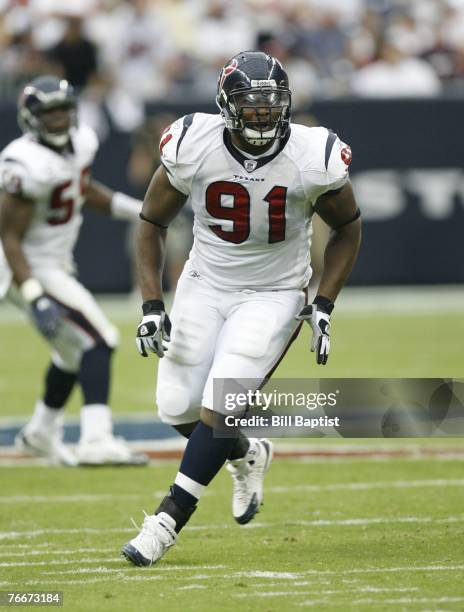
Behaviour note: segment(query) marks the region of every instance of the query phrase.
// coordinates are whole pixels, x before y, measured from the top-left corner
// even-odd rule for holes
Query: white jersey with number
[[[0,154],[0,190],[31,200],[34,208],[33,216],[22,242],[22,247],[33,274],[40,270],[58,268],[70,273],[74,270],[73,251],[82,221],[81,209],[84,202],[84,193],[90,174],[90,167],[94,159],[98,146],[97,136],[90,128],[83,126],[71,131],[72,151],[60,154],[38,142],[31,135],[26,134],[10,143]],[[0,243],[0,297],[6,292],[11,281],[11,273]]]
[[[258,158],[248,157],[233,146],[220,115],[196,113],[177,120],[164,132],[160,144],[162,159],[172,186],[189,197],[194,214],[194,243],[186,267],[187,273],[206,282],[215,287],[233,291],[246,289],[263,290],[297,289],[306,287],[311,276],[310,255],[311,219],[315,202],[320,195],[341,188],[348,179],[348,165],[351,160],[350,149],[331,131],[322,127],[311,128],[293,123],[285,138],[276,145],[276,149]]]

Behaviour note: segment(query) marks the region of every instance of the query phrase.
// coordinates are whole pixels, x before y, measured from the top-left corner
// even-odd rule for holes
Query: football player
[[[90,177],[91,167],[98,145],[96,136],[90,128],[76,125],[76,100],[72,87],[64,80],[48,76],[35,79],[23,89],[18,102],[18,119],[24,135],[12,142],[0,153],[0,186],[1,190],[0,223],[0,298],[5,296],[29,315],[31,321],[48,342],[52,351],[51,362],[46,373],[42,398],[37,401],[32,418],[16,437],[17,445],[24,450],[47,457],[54,462],[68,465],[85,464],[134,464],[145,458],[133,455],[124,440],[113,437],[111,411],[108,405],[111,355],[118,342],[118,332],[108,320],[92,296],[75,278],[72,254],[82,221],[81,208],[85,206],[107,212],[119,219],[137,219],[142,203],[122,193],[115,193]],[[63,442],[63,408],[77,380],[81,386],[84,401],[81,413],[80,441],[74,454]]]
[[[226,409],[214,392],[214,380],[233,379],[252,393],[270,376],[305,320],[312,326],[312,346],[318,364],[326,364],[330,348],[330,321],[334,303],[356,259],[360,242],[360,216],[348,177],[351,149],[327,128],[290,124],[291,93],[286,72],[275,58],[258,51],[239,53],[224,66],[219,78],[217,96],[220,115],[196,113],[176,121],[163,134],[160,145],[163,165],[154,174],[144,201],[138,237],[138,261],[143,300],[143,317],[137,331],[137,345],[143,357],[154,351],[161,359],[158,370],[157,401],[160,416],[189,439],[173,486],[153,515],[146,515],[141,532],[123,547],[123,554],[135,565],[150,565],[160,559],[194,512],[201,494],[227,460],[234,481],[233,516],[242,525],[254,518],[263,499],[263,479],[273,455],[270,441],[249,439],[239,432],[224,436]],[[164,309],[161,282],[167,227],[189,197],[194,213],[194,244],[178,285],[170,318]],[[323,272],[314,302],[307,306],[305,292],[311,276],[309,253],[312,216],[316,212],[333,230],[326,248]]]

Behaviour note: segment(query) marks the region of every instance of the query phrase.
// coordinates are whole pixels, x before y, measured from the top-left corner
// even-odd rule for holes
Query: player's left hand
[[[313,304],[305,306],[295,318],[298,320],[307,321],[311,325],[312,331],[311,351],[316,353],[316,360],[318,364],[326,365],[330,349],[330,318],[333,307],[333,304],[328,305],[324,305],[314,302]]]
[[[144,315],[137,329],[137,333],[136,342],[139,353],[144,357],[148,356],[148,351],[157,354],[161,359],[168,349],[167,343],[170,341],[171,327],[171,323],[168,315],[164,310],[164,304],[159,300],[153,300],[143,303],[143,309]]]

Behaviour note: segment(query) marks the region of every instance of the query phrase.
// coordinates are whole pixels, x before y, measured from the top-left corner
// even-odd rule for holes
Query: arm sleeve
[[[177,120],[166,129],[161,138],[159,147],[160,149],[161,161],[166,170],[171,185],[180,192],[187,196],[191,194],[192,182],[196,171],[197,165],[192,158],[192,145],[190,136],[194,115],[192,114]]]

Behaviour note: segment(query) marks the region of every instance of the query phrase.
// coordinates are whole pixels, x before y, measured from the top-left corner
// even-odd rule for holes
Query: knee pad
[[[161,420],[172,425],[173,419],[176,423],[183,420],[179,417],[181,417],[189,412],[190,406],[190,397],[188,391],[185,387],[168,385],[159,387],[156,394],[156,401],[158,408],[158,413]],[[183,422],[192,422],[192,419],[191,419]]]

